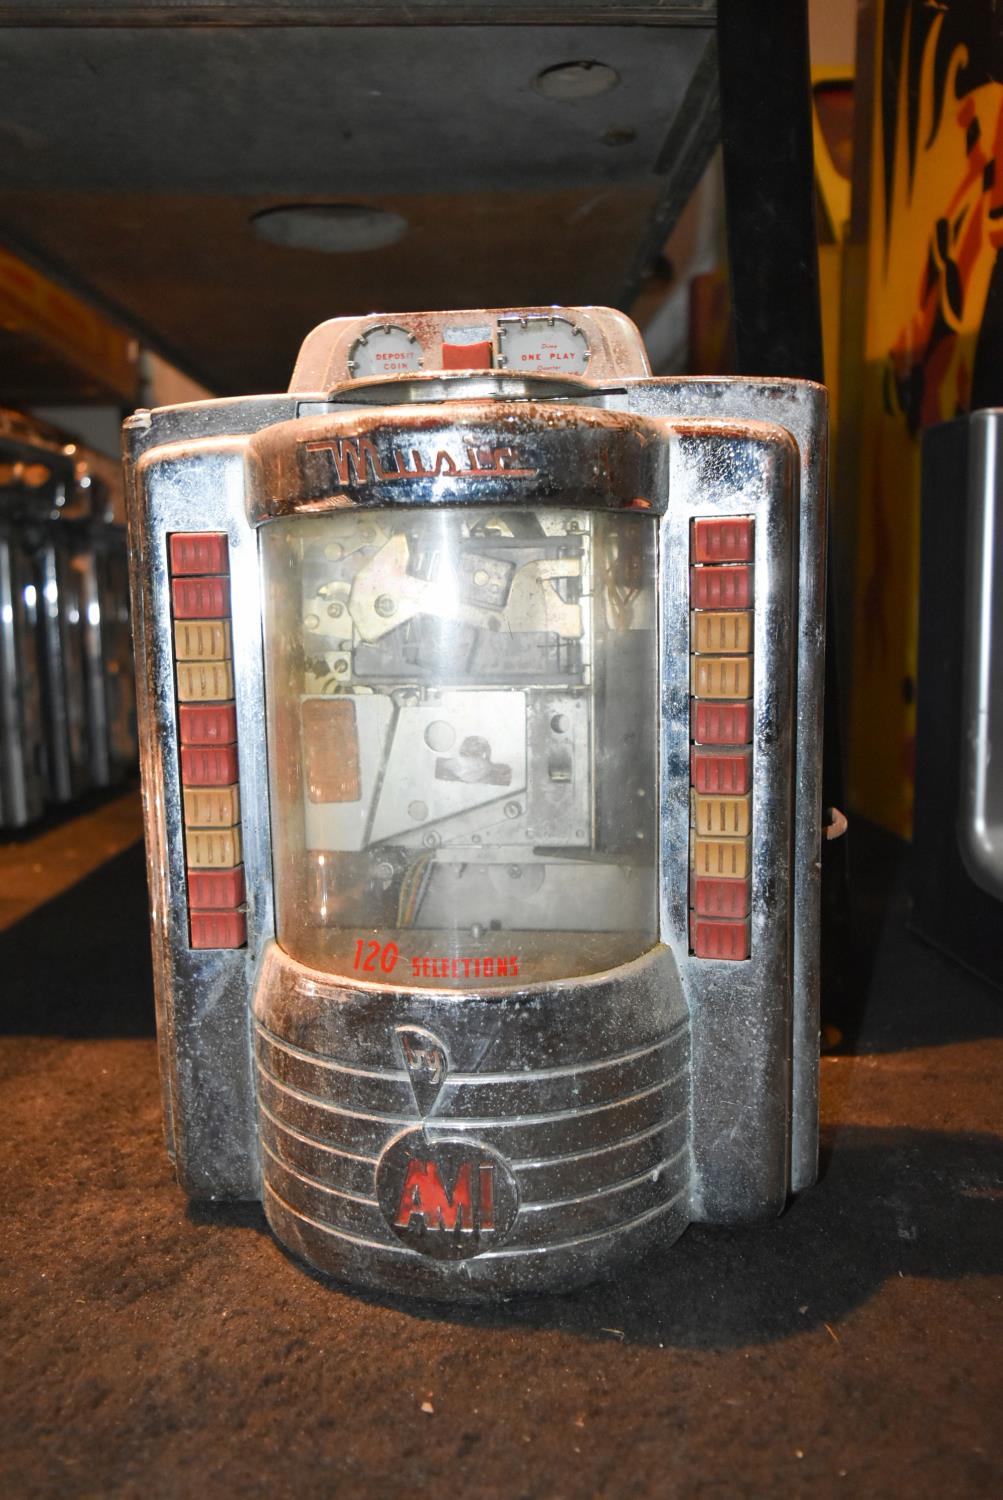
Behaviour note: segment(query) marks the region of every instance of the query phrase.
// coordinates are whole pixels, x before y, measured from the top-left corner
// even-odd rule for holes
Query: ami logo
[[[498,1153],[483,1143],[451,1137],[429,1137],[422,1126],[397,1137],[382,1155],[377,1168],[377,1195],[383,1214],[394,1233],[412,1249],[438,1259],[470,1258],[500,1243],[509,1234],[518,1210],[518,1189],[512,1173]]]

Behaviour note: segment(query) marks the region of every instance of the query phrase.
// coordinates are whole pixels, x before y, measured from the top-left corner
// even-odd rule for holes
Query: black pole
[[[718,0],[718,47],[725,204],[738,373],[824,381],[818,266],[807,0],[770,0],[769,6],[746,0]],[[840,729],[833,573],[830,550],[827,568],[825,691],[822,788],[823,808],[845,807],[842,738]],[[848,924],[848,871],[845,841],[830,846],[823,862],[823,935],[825,992],[842,989],[842,940]]]
[[[759,376],[786,376],[820,381],[824,379],[818,273],[807,13],[805,0],[771,0],[768,6],[744,0],[718,0],[718,39],[725,197],[734,323],[739,372]]]

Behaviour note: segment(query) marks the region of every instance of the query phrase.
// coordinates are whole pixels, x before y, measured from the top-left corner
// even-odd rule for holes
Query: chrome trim
[[[796,446],[785,429],[761,423],[732,424],[702,420],[669,425],[669,506],[661,524],[660,557],[661,601],[662,771],[661,778],[662,936],[676,953],[692,1019],[694,1217],[711,1221],[739,1222],[780,1212],[788,1192],[792,990],[791,962],[793,622],[795,618]],[[689,953],[688,898],[690,828],[690,635],[689,584],[691,519],[710,515],[752,515],[755,519],[751,957],[740,962],[696,958]]]
[[[271,865],[257,540],[244,515],[244,444],[238,437],[166,444],[128,460],[133,613],[137,658],[137,690],[158,1029],[168,1134],[181,1184],[194,1197],[258,1197],[260,1177],[247,1003],[261,946],[273,931]],[[247,907],[247,948],[235,951],[190,949],[188,941],[187,900],[166,535],[185,530],[226,531],[230,547],[231,613]],[[126,433],[142,436],[148,425],[141,416]]]
[[[720,417],[777,423],[793,436],[799,452],[797,571],[797,634],[793,899],[793,980],[790,1191],[795,1194],[814,1183],[818,1170],[821,903],[822,727],[824,684],[827,443],[827,393],[824,387],[798,380],[688,378],[627,382],[627,410],[670,417]]]
[[[971,879],[991,896],[1003,901],[1003,410],[983,410],[970,416],[970,449],[968,471],[968,531],[967,536],[961,786],[958,833],[961,856]]]

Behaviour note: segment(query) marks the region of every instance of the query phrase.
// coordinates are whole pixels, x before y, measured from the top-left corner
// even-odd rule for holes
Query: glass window
[[[655,522],[647,515],[504,507],[360,511],[282,518],[262,526],[269,751],[278,941],[291,956],[323,971],[397,985],[475,989],[572,977],[613,967],[649,949],[656,935],[656,689]]]

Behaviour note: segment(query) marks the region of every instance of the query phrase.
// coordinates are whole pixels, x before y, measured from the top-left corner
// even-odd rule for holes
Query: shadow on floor
[[[1003,1273],[1003,1140],[991,1135],[845,1126],[827,1135],[823,1179],[777,1220],[765,1225],[728,1228],[692,1226],[677,1243],[618,1273],[616,1279],[573,1294],[515,1297],[501,1304],[462,1306],[357,1292],[301,1264],[299,1270],[335,1295],[349,1294],[373,1305],[395,1309],[416,1320],[497,1329],[512,1327],[568,1332],[590,1341],[684,1348],[727,1349],[778,1340],[813,1330],[837,1344],[841,1339],[835,1330],[855,1308],[871,1300],[884,1283],[900,1277],[946,1279]],[[202,1204],[189,1207],[193,1221],[242,1233],[267,1230],[262,1210],[255,1204]],[[890,1339],[900,1334],[890,1326],[897,1315],[894,1297],[885,1304]]]

